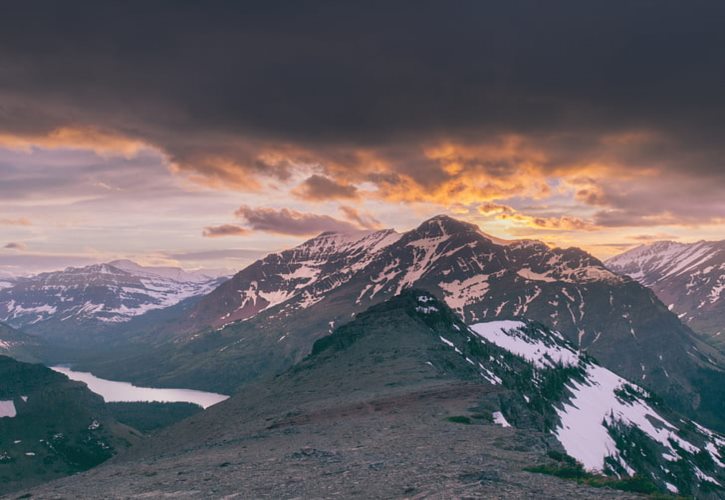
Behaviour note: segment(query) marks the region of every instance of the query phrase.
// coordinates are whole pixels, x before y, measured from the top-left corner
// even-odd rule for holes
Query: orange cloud
[[[353,199],[358,197],[358,193],[357,189],[354,185],[342,182],[323,176],[315,174],[309,177],[299,186],[293,190],[293,194],[300,198],[311,201],[319,201],[344,198]]]
[[[581,218],[570,216],[557,216],[551,217],[533,216],[522,213],[510,206],[489,202],[481,204],[477,208],[477,212],[484,216],[498,220],[511,222],[518,226],[528,227],[542,230],[561,231],[592,231],[599,228],[592,222]]]
[[[514,214],[516,211],[510,206],[488,202],[478,206],[477,209],[479,213],[485,216],[499,215],[506,214]]]
[[[346,219],[357,224],[359,226],[366,229],[378,229],[382,227],[381,222],[369,213],[362,212],[352,207],[341,205],[339,208],[344,215]]]
[[[373,198],[392,203],[428,203],[448,207],[493,204],[514,198],[541,200],[554,196],[571,199],[584,207],[596,207],[601,211],[592,222],[577,217],[525,219],[523,214],[509,214],[509,221],[549,230],[591,230],[599,226],[685,225],[718,223],[725,212],[721,195],[716,192],[717,183],[703,184],[702,179],[688,180],[685,172],[682,184],[662,175],[663,171],[673,172],[674,160],[651,153],[667,147],[667,141],[659,134],[645,130],[620,131],[615,133],[489,134],[444,138],[429,136],[416,141],[361,146],[353,144],[275,142],[269,139],[212,134],[178,137],[162,135],[141,141],[116,133],[93,128],[65,127],[32,136],[0,134],[0,147],[29,148],[34,146],[84,148],[103,154],[132,155],[151,144],[167,158],[171,170],[196,182],[218,189],[259,192],[268,189],[291,194],[306,201],[345,199]],[[673,197],[662,195],[687,184],[688,193],[697,193],[696,203],[672,208]],[[291,185],[301,176],[307,176],[301,184]]]
[[[501,220],[512,221],[520,225],[538,229],[557,231],[593,231],[598,229],[597,225],[590,221],[576,217],[569,216],[549,217],[539,217],[522,214],[517,212],[512,214],[508,213],[500,213],[496,218]]]
[[[43,134],[21,135],[0,133],[0,147],[9,149],[30,150],[35,147],[50,149],[80,149],[93,151],[100,155],[121,155],[128,158],[135,156],[141,149],[152,147],[143,141],[132,139],[116,133],[103,131],[92,127],[74,127],[70,126],[55,129]]]

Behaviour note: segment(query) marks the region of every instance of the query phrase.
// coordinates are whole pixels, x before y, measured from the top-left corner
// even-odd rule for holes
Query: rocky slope
[[[628,275],[653,290],[662,301],[686,324],[694,330],[707,336],[707,340],[721,349],[725,348],[725,241],[708,242],[704,241],[688,244],[665,241],[637,247],[607,260],[606,265],[614,271]]]
[[[0,355],[7,356],[23,361],[37,361],[33,353],[37,351],[42,342],[37,338],[23,333],[5,324],[0,323]]]
[[[115,422],[109,415],[101,397],[89,391],[84,384],[76,382],[41,365],[23,363],[0,355],[0,494],[88,469],[99,464],[137,440],[137,433]]]
[[[150,311],[169,307],[186,299],[209,292],[223,280],[217,277],[195,272],[187,272],[177,268],[155,267],[142,267],[130,261],[115,261],[105,264],[99,264],[78,268],[68,268],[62,271],[44,273],[29,277],[17,278],[13,284],[0,290],[0,320],[18,328],[49,337],[69,337],[82,343],[89,334],[109,329]]]
[[[146,443],[100,467],[70,480],[61,480],[31,491],[33,498],[86,497],[100,490],[114,497],[191,495],[198,497],[222,497],[228,495],[275,498],[348,496],[385,497],[588,498],[628,498],[629,494],[525,472],[531,466],[557,466],[553,458],[571,454],[592,471],[635,480],[613,481],[603,484],[650,486],[656,490],[714,499],[722,492],[724,440],[710,431],[670,412],[654,395],[606,370],[559,335],[540,324],[509,321],[486,322],[467,327],[446,305],[427,292],[412,290],[370,309],[315,343],[310,355],[285,373],[244,386],[237,396],[160,433]]]
[[[314,341],[370,306],[413,286],[427,289],[443,300],[468,323],[499,319],[531,318],[557,330],[580,349],[584,349],[616,373],[656,390],[678,408],[698,415],[712,425],[725,429],[723,401],[715,388],[725,385],[722,354],[700,342],[649,290],[632,279],[609,272],[600,261],[578,249],[552,249],[537,241],[502,241],[481,232],[477,227],[442,215],[426,221],[415,229],[401,235],[390,230],[356,234],[323,234],[295,248],[270,255],[248,266],[165,327],[166,336],[156,331],[138,342],[138,354],[86,367],[112,377],[121,375],[117,368],[123,365],[123,375],[143,383],[185,385],[224,392],[233,390],[242,382],[287,368],[309,352]]]

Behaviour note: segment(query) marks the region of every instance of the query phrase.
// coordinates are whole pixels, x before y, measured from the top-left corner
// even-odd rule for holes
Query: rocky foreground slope
[[[706,335],[709,341],[721,349],[725,348],[725,241],[703,241],[695,243],[680,243],[669,241],[663,241],[637,247],[607,260],[606,265],[614,271],[628,275],[653,290],[662,301],[686,324],[699,333]]]
[[[669,411],[655,396],[604,369],[557,333],[533,323],[489,322],[466,327],[446,305],[427,292],[411,291],[376,306],[316,342],[309,357],[281,375],[245,386],[236,397],[163,431],[144,444],[92,471],[31,490],[32,498],[80,497],[165,497],[219,498],[228,495],[275,498],[351,496],[372,497],[596,498],[629,498],[631,494],[526,471],[557,470],[568,452],[590,469],[613,476],[590,484],[718,498],[725,476],[722,464],[725,442],[721,437]]]

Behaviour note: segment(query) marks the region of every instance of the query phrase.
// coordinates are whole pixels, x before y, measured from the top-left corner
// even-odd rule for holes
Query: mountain
[[[175,497],[183,491],[198,497],[338,497],[597,498],[636,498],[616,488],[637,492],[666,492],[715,499],[723,492],[725,439],[700,425],[672,412],[652,393],[612,373],[554,331],[538,323],[511,320],[478,323],[468,328],[448,306],[426,291],[408,290],[357,315],[354,319],[315,342],[308,356],[284,372],[243,386],[236,396],[157,434],[148,441],[87,474],[53,483],[29,492],[33,497],[82,498],[95,491],[113,491],[118,497]],[[568,481],[540,472],[552,472],[578,480]]]
[[[71,381],[66,377],[41,365],[18,362],[5,356],[0,356],[0,494],[85,470],[99,464],[137,440],[137,433],[113,420],[106,409],[102,398],[88,390],[85,384]]]
[[[188,272],[178,268],[162,267],[145,267],[126,260],[77,268],[70,267],[62,271],[43,273],[30,277],[18,278],[12,286],[0,290],[0,320],[18,328],[48,337],[63,337],[72,336],[83,341],[84,333],[103,331],[126,322],[149,311],[170,307],[188,298],[208,293],[224,279],[199,272]]]
[[[33,354],[42,343],[40,339],[23,333],[7,325],[0,323],[0,355],[7,356],[23,361],[38,361]]]
[[[705,334],[710,342],[721,348],[725,348],[725,240],[712,242],[704,241],[689,244],[665,241],[640,246],[616,256],[606,261],[607,267],[617,272],[628,275],[653,290],[662,301],[686,324],[699,333]]]
[[[314,342],[365,309],[412,287],[424,288],[446,302],[468,324],[489,320],[530,318],[559,331],[572,343],[599,359],[602,364],[619,375],[652,388],[685,413],[696,413],[709,424],[725,429],[723,401],[714,397],[711,389],[725,384],[723,355],[702,342],[646,288],[630,278],[610,272],[599,260],[577,248],[557,249],[532,240],[502,241],[481,232],[477,226],[440,215],[401,235],[391,230],[350,234],[324,233],[290,250],[271,254],[247,267],[200,300],[175,320],[138,342],[136,354],[93,362],[84,367],[109,378],[124,377],[140,383],[195,387],[221,392],[232,391],[245,381],[284,370],[309,353]]]

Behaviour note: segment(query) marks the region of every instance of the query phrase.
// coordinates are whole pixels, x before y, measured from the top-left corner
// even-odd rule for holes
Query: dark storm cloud
[[[0,134],[39,136],[59,127],[88,126],[148,142],[162,149],[182,170],[194,172],[213,182],[251,188],[258,186],[257,174],[288,180],[295,162],[321,163],[327,180],[338,186],[366,180],[380,185],[382,193],[395,198],[455,198],[473,182],[468,175],[472,170],[495,180],[491,185],[477,178],[479,198],[505,197],[522,189],[509,178],[528,158],[525,154],[464,156],[452,172],[420,151],[440,139],[473,145],[513,133],[545,155],[539,166],[545,175],[607,160],[632,171],[659,170],[644,198],[663,201],[660,186],[673,176],[689,175],[698,179],[684,195],[697,197],[703,187],[725,189],[725,119],[725,64],[725,2],[649,2],[528,1],[502,2],[163,2],[20,2],[5,8],[0,23]],[[596,222],[613,226],[664,208],[641,208],[647,200],[612,196],[613,186],[601,185],[596,195],[580,196],[582,202],[597,205],[609,200]],[[300,192],[319,199],[335,187],[307,181]],[[704,219],[720,216],[725,209],[703,195]],[[388,168],[365,172],[372,159],[353,154],[363,149]],[[624,136],[643,130],[658,140],[628,142]],[[439,194],[434,188],[448,183]]]
[[[10,242],[6,244],[5,244],[3,248],[7,249],[16,250],[25,250],[27,249],[27,245],[21,242]]]
[[[340,183],[332,179],[319,175],[312,175],[303,182],[295,191],[296,196],[306,200],[317,201],[345,198],[356,198],[358,195],[356,186]]]
[[[240,226],[231,224],[224,224],[217,226],[209,226],[204,228],[202,234],[205,237],[215,238],[215,237],[238,236],[243,236],[249,234],[250,230]]]
[[[289,209],[257,208],[242,205],[234,214],[244,221],[246,226],[254,230],[295,236],[314,235],[327,231],[340,232],[349,232],[359,230],[359,227],[349,222],[325,215],[301,212]]]

